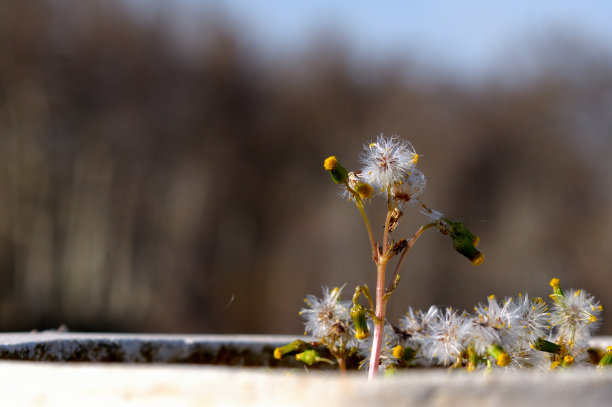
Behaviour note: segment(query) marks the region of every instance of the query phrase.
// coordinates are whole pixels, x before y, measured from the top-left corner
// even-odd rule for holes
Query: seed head
[[[466,322],[464,313],[460,314],[448,307],[445,312],[440,314],[431,325],[431,334],[426,340],[425,353],[428,358],[435,359],[440,363],[446,366],[456,359],[460,357],[465,348],[461,335],[462,327]]]
[[[333,343],[339,340],[345,342],[350,338],[350,323],[349,306],[347,302],[340,301],[340,296],[342,288],[335,288],[331,290],[327,287],[323,287],[323,298],[318,298],[312,295],[308,295],[305,301],[308,307],[300,311],[300,315],[305,319],[305,333],[313,336],[325,343]]]
[[[395,136],[391,137],[385,137],[381,134],[376,141],[364,146],[364,151],[361,157],[363,165],[362,173],[366,181],[373,186],[382,190],[388,190],[405,182],[410,175],[418,160],[418,155],[415,151],[413,146],[407,141],[400,139]]]
[[[602,311],[602,307],[599,302],[590,294],[582,290],[575,290],[571,289],[566,292],[564,296],[557,296],[551,310],[551,322],[556,330],[556,339],[571,343],[575,343],[582,340],[588,339],[592,332],[597,328],[599,321],[598,317]]]
[[[422,194],[426,185],[426,179],[423,173],[415,167],[407,176],[405,180],[400,184],[394,185],[391,190],[393,198],[397,200],[402,205],[410,202],[414,203]]]

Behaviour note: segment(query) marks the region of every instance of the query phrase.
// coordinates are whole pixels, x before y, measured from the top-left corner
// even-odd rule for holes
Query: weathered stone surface
[[[76,362],[117,362],[140,363],[189,363],[233,366],[282,367],[303,366],[290,358],[279,361],[273,358],[273,351],[275,347],[281,346],[294,340],[296,336],[230,335],[177,335],[143,334],[81,333],[50,331],[25,333],[8,333],[0,334],[0,359],[13,360]]]
[[[549,406],[581,405],[586,406],[609,406],[612,399],[612,371],[577,370],[548,374],[529,373],[513,374],[450,374],[443,370],[408,372],[370,382],[361,373],[342,377],[329,373],[290,373],[286,371],[270,371],[202,366],[63,364],[15,362],[0,362],[0,370],[3,406],[18,406],[84,405],[91,406],[147,405],[172,406],[186,405],[201,406],[357,406],[519,406],[526,405]]]
[[[1,394],[2,406],[41,406],[64,405],[111,406],[129,405],[258,406],[334,406],[338,405],[363,406],[518,406],[522,405],[555,406],[608,406],[612,397],[612,369],[569,369],[551,373],[524,372],[514,373],[469,374],[441,369],[407,371],[369,382],[362,372],[351,373],[344,377],[328,372],[304,372],[304,368],[275,370],[268,368],[261,369],[180,364],[161,364],[164,358],[175,361],[188,358],[189,351],[180,351],[181,347],[199,346],[210,351],[214,361],[214,352],[224,348],[239,352],[267,352],[274,347],[291,341],[295,337],[233,336],[88,334],[45,332],[28,334],[0,334],[0,352],[4,355],[54,355],[43,360],[85,360],[84,356],[94,356],[101,360],[113,360],[124,357],[133,362],[161,362],[158,364],[118,363],[37,363],[18,361],[0,361]],[[596,342],[602,346],[612,343],[612,338],[597,338]]]

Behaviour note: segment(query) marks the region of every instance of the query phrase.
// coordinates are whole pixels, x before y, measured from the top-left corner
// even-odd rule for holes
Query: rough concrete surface
[[[370,382],[361,373],[342,377],[329,373],[274,372],[255,369],[243,369],[202,366],[59,364],[24,362],[1,362],[0,369],[2,395],[0,399],[3,406],[46,406],[63,405],[111,406],[130,405],[175,406],[421,406],[555,406],[575,405],[586,406],[609,406],[612,399],[612,371],[576,371],[547,374],[528,373],[516,374],[450,374],[443,370],[424,372],[409,372]]]
[[[52,406],[56,405],[119,406],[125,405],[170,406],[375,406],[544,406],[609,406],[612,399],[612,369],[569,369],[552,373],[521,372],[515,373],[468,374],[440,369],[408,371],[369,382],[363,373],[353,373],[344,377],[328,372],[305,372],[301,369],[244,368],[179,364],[103,363],[51,363],[12,361],[0,362],[0,406]],[[143,341],[164,341],[182,343],[211,342],[219,346],[270,347],[270,341],[285,343],[294,337],[280,337],[160,335],[135,335],[42,333],[38,334],[0,334],[0,349],[16,349],[20,346],[33,347],[42,342],[52,342],[62,338],[67,341],[82,340],[116,342]],[[612,338],[598,338],[603,346],[612,343]],[[66,343],[64,349],[72,349]]]
[[[301,367],[302,363],[294,363],[291,357],[280,361],[273,358],[273,349],[295,340],[296,336],[234,335],[179,335],[145,334],[83,333],[45,331],[40,332],[0,334],[0,360],[54,361],[65,362],[116,362],[139,363],[183,363],[269,367]]]

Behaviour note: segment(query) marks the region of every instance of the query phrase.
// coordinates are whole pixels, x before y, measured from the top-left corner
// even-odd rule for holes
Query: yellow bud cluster
[[[400,359],[404,356],[405,352],[405,348],[400,345],[398,345],[393,348],[392,353],[395,358]]]
[[[511,360],[511,359],[508,353],[504,352],[503,352],[499,354],[499,355],[496,362],[498,366],[503,367],[508,366]]]
[[[335,156],[331,156],[324,160],[324,169],[328,171],[335,169],[338,162],[337,158]]]
[[[362,199],[369,199],[372,197],[373,193],[373,188],[370,184],[363,182],[358,182],[355,188],[356,191]]]
[[[472,264],[476,266],[482,264],[484,260],[484,254],[481,253],[483,252],[479,252],[479,253],[476,258],[475,257],[472,261]]]

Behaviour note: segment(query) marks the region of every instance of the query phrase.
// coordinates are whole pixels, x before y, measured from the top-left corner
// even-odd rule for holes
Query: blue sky
[[[588,39],[601,40],[601,46],[612,50],[612,1],[520,0],[505,1],[481,0],[424,0],[354,1],[345,0],[269,1],[257,0],[174,0],[173,4],[190,11],[204,12],[212,8],[225,12],[248,33],[253,42],[271,52],[284,52],[306,46],[322,28],[337,34],[360,56],[367,58],[380,58],[391,54],[397,57],[408,56],[424,63],[443,64],[460,73],[478,72],[487,69],[511,50],[515,50],[554,30],[570,34],[574,32]],[[129,0],[151,5],[152,0]]]

